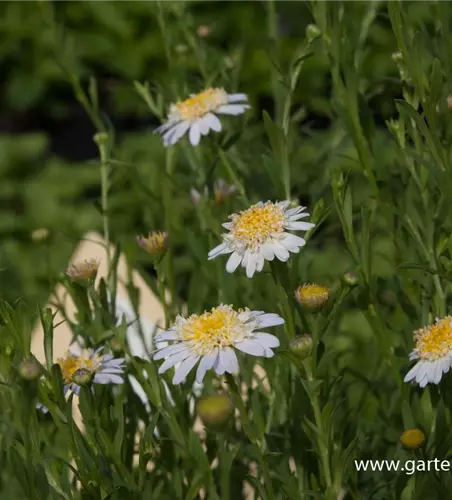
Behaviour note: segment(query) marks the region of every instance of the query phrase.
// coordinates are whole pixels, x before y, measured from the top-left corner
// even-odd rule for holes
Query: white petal
[[[190,356],[190,352],[187,348],[185,351],[182,351],[171,356],[165,360],[159,368],[158,373],[161,374],[163,373],[174,366],[179,362],[184,360],[188,357]]]
[[[245,110],[250,108],[250,106],[249,105],[235,104],[228,104],[226,105],[222,105],[215,110],[216,113],[232,115],[237,115],[242,114]]]
[[[162,348],[158,350],[156,354],[153,356],[153,360],[159,360],[165,358],[182,351],[186,350],[186,346],[182,342],[178,342],[180,343],[170,345]]]
[[[232,374],[237,372],[239,368],[237,357],[234,351],[229,347],[227,347],[219,350],[219,370],[221,366],[221,371],[215,370],[219,374],[223,374],[225,371]]]
[[[259,253],[258,255],[258,259],[256,269],[257,272],[261,272],[264,266],[265,262],[264,255],[263,257],[262,253]]]
[[[232,222],[225,222],[227,223],[223,223],[222,226],[223,227],[227,229],[230,229],[232,226]]]
[[[266,260],[270,261],[274,260],[275,252],[275,247],[273,243],[265,243],[260,249],[260,251],[263,256]]]
[[[263,346],[257,341],[253,341],[252,339],[248,339],[241,342],[234,344],[234,347],[245,353],[256,356],[265,356],[265,350]]]
[[[307,222],[299,222],[301,221],[294,222],[290,222],[290,221],[285,225],[286,229],[293,230],[298,230],[307,231],[315,227],[315,224]]]
[[[309,217],[310,214],[305,212],[303,213],[296,213],[293,215],[289,216],[287,220],[290,222],[296,221],[304,218]]]
[[[258,324],[259,328],[266,328],[266,327],[282,325],[285,322],[283,318],[277,314],[273,313],[268,313],[263,315],[258,318]]]
[[[261,344],[261,345],[265,347],[272,348],[279,347],[280,343],[279,339],[275,336],[267,333],[261,332],[256,332],[254,338],[258,340]]]
[[[256,270],[258,258],[258,254],[256,253],[250,253],[249,255],[247,264],[246,269],[246,274],[248,278],[252,278]]]
[[[291,202],[290,200],[284,200],[277,203],[277,205],[281,207],[284,211],[285,210],[290,206]]]
[[[285,216],[290,218],[292,216],[301,212],[306,209],[306,207],[298,206],[297,207],[289,209],[285,211]],[[306,213],[306,216],[310,215]]]
[[[209,113],[205,116],[209,118],[208,119],[209,125],[211,129],[217,132],[219,132],[222,130],[222,126],[220,121],[217,116],[212,113]]]
[[[200,123],[196,122],[191,125],[189,133],[189,138],[190,142],[193,146],[197,146],[199,144],[201,135],[200,132],[199,124]]]
[[[224,242],[219,245],[210,251],[209,250],[208,256],[208,260],[211,260],[215,258],[220,255],[229,253],[233,252],[233,249],[229,247],[230,246],[226,243]]]
[[[175,340],[178,338],[176,333],[173,331],[166,331],[155,336],[155,341],[158,342],[164,340]]]
[[[292,247],[298,246],[296,247],[302,247],[306,245],[306,243],[305,239],[296,235],[288,233],[284,233],[285,237],[283,241]]]
[[[228,97],[228,102],[230,103],[243,101],[247,101],[248,99],[248,98],[247,94],[241,93],[235,93],[233,94],[229,94]]]
[[[180,366],[176,371],[172,381],[173,384],[176,385],[182,382],[186,377],[191,370],[199,360],[199,356],[191,356],[184,360]]]
[[[229,258],[226,265],[226,271],[229,273],[233,273],[237,268],[240,264],[242,260],[242,256],[237,252],[233,252]]]
[[[427,361],[426,361],[420,364],[416,378],[416,381],[421,384],[421,382],[425,379],[427,379],[427,384],[429,379],[430,381],[430,376],[432,368],[432,363]]]
[[[174,145],[187,131],[190,126],[190,122],[188,121],[184,121],[175,126],[175,132],[172,136],[169,141],[169,144]]]
[[[165,132],[177,124],[179,122],[172,120],[170,120],[160,126],[154,130],[154,133],[164,134],[164,132]]]
[[[197,370],[196,377],[196,382],[201,383],[207,371],[212,368],[217,360],[218,354],[218,348],[215,348],[213,352],[209,354],[202,357]]]
[[[269,348],[265,346],[263,346],[264,348],[264,357],[269,358],[270,358],[274,356],[274,352]]]
[[[289,259],[290,255],[289,251],[281,244],[280,243],[276,243],[274,247],[275,249],[275,255],[280,261],[285,262]]]
[[[118,375],[105,373],[97,373],[94,378],[93,382],[97,384],[110,384],[108,383],[117,384],[121,384],[124,382],[123,378]]]
[[[175,126],[171,128],[163,135],[163,140],[165,148],[166,147],[169,145],[172,138],[177,132],[177,127]]]
[[[209,114],[205,114],[198,122],[198,123],[200,134],[204,136],[207,135],[210,129],[210,123]]]

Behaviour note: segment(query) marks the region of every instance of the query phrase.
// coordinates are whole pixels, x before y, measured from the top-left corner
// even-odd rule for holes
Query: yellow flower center
[[[238,313],[230,306],[223,305],[213,308],[210,312],[206,312],[200,315],[192,315],[188,318],[187,322],[182,325],[182,335],[185,341],[189,342],[193,350],[199,354],[206,354],[212,351],[216,347],[226,347],[231,345],[241,337],[246,336],[246,328],[244,324],[238,317]]]
[[[172,107],[171,112],[173,113],[177,113],[182,119],[190,121],[199,119],[209,112],[214,110],[228,102],[227,97],[227,93],[221,88],[210,88],[183,101],[178,102]]]
[[[253,249],[275,236],[283,233],[285,226],[285,218],[283,209],[278,205],[268,202],[263,205],[255,205],[246,210],[231,216],[232,220],[232,224],[230,230],[231,235],[235,241]]]
[[[416,343],[416,350],[420,358],[430,361],[433,361],[445,356],[447,354],[452,350],[452,316],[447,316],[435,324],[427,326],[414,332]]]
[[[65,385],[71,383],[72,377],[76,371],[82,368],[94,372],[98,369],[102,361],[102,357],[96,354],[91,357],[85,352],[79,357],[75,356],[69,353],[66,357],[57,359],[57,362],[60,366]]]
[[[295,293],[298,301],[302,304],[306,306],[312,306],[317,307],[323,305],[327,302],[329,294],[328,288],[324,286],[316,284],[305,284],[297,289]]]

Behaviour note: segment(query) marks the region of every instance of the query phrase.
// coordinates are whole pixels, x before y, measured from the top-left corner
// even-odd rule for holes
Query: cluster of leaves
[[[154,228],[169,232],[169,250],[158,268],[158,284],[169,288],[173,300],[165,305],[168,320],[184,309],[198,313],[221,302],[280,313],[287,323],[277,331],[282,347],[275,358],[262,361],[270,392],[255,373],[253,360],[241,359],[240,375],[226,384],[242,416],[220,434],[208,430],[205,438],[194,433],[192,377],[180,388],[170,387],[170,378],[157,376],[155,363],[131,357],[125,338],[126,324],[118,326],[104,283],[95,290],[69,288],[79,309],[73,331],[95,346],[118,340],[128,358],[127,370],[143,384],[152,411],[147,412],[127,381],[116,393],[109,388],[82,391],[79,403],[86,430],[83,435],[73,423],[72,406],[62,395],[61,376],[51,354],[53,319],[50,313],[41,313],[46,333],[46,378],[38,383],[21,380],[18,365],[30,355],[31,320],[25,308],[2,306],[0,388],[3,489],[6,495],[20,485],[28,499],[197,498],[201,490],[210,498],[240,497],[244,479],[263,498],[370,498],[378,500],[445,498],[452,487],[448,474],[357,471],[352,460],[425,458],[450,459],[451,422],[449,381],[446,376],[438,387],[418,389],[401,382],[408,368],[412,330],[448,314],[452,263],[450,196],[451,118],[448,103],[452,73],[449,36],[452,18],[448,3],[376,2],[248,3],[238,3],[239,22],[197,3],[90,2],[54,6],[41,2],[49,30],[43,38],[25,23],[20,37],[40,39],[35,50],[50,51],[62,69],[51,78],[66,78],[97,131],[109,134],[109,200],[108,217],[113,241],[126,253],[132,266],[144,272],[149,265],[134,242],[134,235]],[[309,208],[317,225],[303,251],[288,262],[247,280],[242,273],[226,275],[223,261],[206,262],[207,251],[217,244],[227,215],[257,201],[295,197]],[[99,62],[122,82],[109,96],[115,108],[163,119],[166,104],[210,84],[249,93],[256,113],[225,127],[228,132],[207,138],[194,150],[185,140],[165,151],[159,138],[145,131],[116,138],[111,123],[101,111],[103,88],[94,78],[85,86],[86,78]],[[66,176],[59,161],[49,160],[27,185],[21,231],[33,228],[26,211],[32,211],[37,224],[50,227],[56,239],[37,249],[21,248],[21,274],[40,273],[53,287],[68,251],[54,248],[70,242],[60,227],[72,226],[72,240],[100,218],[88,202],[61,211],[60,204],[78,197],[84,186],[94,184],[98,171],[92,164],[70,171],[72,182],[58,183],[54,176]],[[43,145],[37,139],[20,148],[4,141],[7,189],[1,204],[25,199],[17,190],[18,172]],[[294,302],[293,290],[307,280],[321,282],[331,288],[329,304],[322,312],[305,312]],[[237,186],[237,193],[219,205],[211,197],[194,204],[189,194],[191,186],[201,191],[221,176]],[[289,349],[291,339],[304,331],[313,334],[314,348],[308,363],[300,364]],[[19,244],[9,241],[1,275],[17,280],[7,293],[24,290],[13,256]],[[423,449],[405,451],[398,441],[402,430],[419,426],[428,437]],[[312,23],[305,34],[295,34],[283,21],[303,15]],[[36,19],[18,4],[3,4],[10,18]],[[219,392],[222,382],[210,374],[203,389],[207,395]],[[273,109],[259,117],[259,97],[270,92]],[[14,232],[17,215],[11,215],[0,220],[2,234]],[[327,117],[328,127],[318,130],[310,126],[311,112]],[[213,26],[212,40],[196,37],[196,27],[204,23]],[[39,395],[51,410],[47,417],[33,410]],[[357,276],[357,287],[340,283],[342,274],[351,271]],[[234,56],[218,42],[227,35],[234,43]],[[250,17],[257,14],[266,21],[249,31]],[[20,102],[20,83],[8,82]],[[247,387],[246,401],[239,399],[237,387]],[[145,73],[152,58],[152,82]],[[140,299],[129,286],[135,308]]]

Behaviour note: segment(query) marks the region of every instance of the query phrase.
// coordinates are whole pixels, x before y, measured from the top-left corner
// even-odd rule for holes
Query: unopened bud
[[[117,353],[121,353],[123,351],[123,347],[122,344],[118,338],[115,337],[110,340],[110,346],[113,352]]]
[[[42,372],[42,366],[34,357],[23,360],[19,366],[19,372],[22,378],[28,381],[37,380],[40,376]]]
[[[71,378],[72,382],[79,386],[88,386],[91,384],[93,377],[94,373],[89,370],[85,368],[80,368],[74,372]]]
[[[295,293],[296,298],[298,302],[306,308],[311,310],[315,310],[319,309],[324,306],[327,302],[329,297],[329,291],[327,287],[321,285],[315,284],[305,284],[297,289]]]
[[[316,38],[321,35],[321,32],[319,28],[314,24],[309,24],[306,28],[305,32],[308,42],[311,42]]]
[[[401,436],[400,439],[401,442],[406,448],[413,449],[420,447],[426,440],[426,436],[420,429],[416,428],[412,428],[404,431]]]
[[[196,411],[202,421],[207,427],[211,427],[213,429],[220,430],[226,426],[230,419],[234,411],[234,407],[231,401],[227,395],[221,394],[220,395],[206,396],[199,399],[196,404]]]
[[[400,51],[397,51],[393,52],[391,57],[394,62],[398,64],[400,64],[403,60],[403,56],[401,52]]]
[[[31,232],[31,238],[33,242],[39,243],[44,241],[48,239],[50,232],[47,228],[37,228]]]
[[[211,27],[207,25],[199,25],[197,28],[197,35],[202,38],[208,37],[210,35],[211,31]]]
[[[355,273],[349,272],[345,274],[344,274],[342,278],[343,283],[351,287],[357,286],[359,284],[359,280],[358,276]]]
[[[449,95],[447,98],[447,104],[449,111],[452,111],[452,95]]]
[[[305,335],[298,336],[291,341],[289,345],[289,349],[302,361],[309,357],[312,352],[313,341],[311,336],[307,334],[303,334]]]
[[[108,140],[108,134],[104,132],[100,132],[100,133],[95,134],[93,138],[94,142],[99,146],[103,146],[107,144]]]

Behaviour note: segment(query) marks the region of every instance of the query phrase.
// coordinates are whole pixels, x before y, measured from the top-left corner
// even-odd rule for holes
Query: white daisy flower
[[[415,347],[410,354],[409,359],[418,361],[405,377],[404,381],[407,382],[414,380],[423,388],[429,383],[439,384],[443,374],[448,372],[452,365],[452,316],[447,316],[441,319],[437,318],[436,323],[414,331]]]
[[[275,353],[271,350],[281,344],[276,336],[259,331],[264,328],[284,324],[284,319],[276,314],[246,309],[235,311],[231,305],[220,305],[200,315],[193,314],[187,318],[179,315],[170,329],[156,336],[156,341],[174,341],[171,345],[159,349],[154,356],[154,360],[165,359],[159,369],[160,374],[180,363],[176,369],[172,382],[177,385],[182,382],[199,361],[196,376],[196,382],[201,383],[207,371],[213,368],[217,374],[236,373],[239,367],[237,357],[233,348],[248,354],[256,356],[272,357]]]
[[[233,221],[222,224],[230,232],[223,235],[223,242],[208,253],[209,261],[223,254],[232,254],[226,264],[226,270],[230,273],[234,272],[240,264],[246,268],[246,274],[249,279],[257,272],[262,272],[265,260],[272,261],[275,257],[284,262],[288,260],[291,252],[298,253],[306,243],[304,239],[287,231],[307,231],[313,228],[315,224],[298,220],[309,217],[309,213],[303,211],[307,208],[299,206],[288,210],[291,201],[285,201],[274,203],[269,201],[265,203],[260,202],[237,214],[233,214],[228,217]]]
[[[122,384],[124,381],[122,377],[124,370],[124,358],[115,359],[111,354],[101,354],[103,346],[95,351],[91,348],[87,349],[73,349],[68,351],[65,357],[57,359],[57,362],[60,366],[64,382],[64,389],[65,393],[70,390],[78,394],[81,387],[75,383],[73,379],[74,375],[79,370],[86,370],[93,376],[92,380],[94,384]]]
[[[248,95],[241,93],[229,94],[222,88],[209,88],[198,94],[192,94],[186,100],[171,104],[167,122],[162,125],[155,130],[156,133],[160,133],[163,137],[164,146],[173,145],[189,130],[189,138],[190,142],[194,147],[199,144],[201,136],[208,134],[211,129],[217,132],[221,132],[222,126],[217,114],[236,115],[244,113],[250,106],[246,103],[248,99]]]

